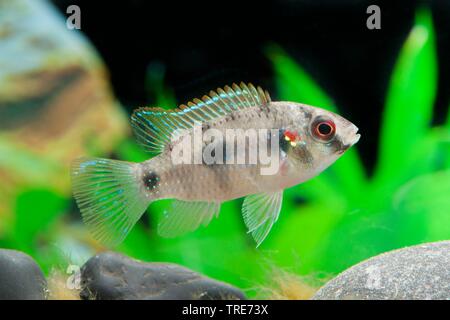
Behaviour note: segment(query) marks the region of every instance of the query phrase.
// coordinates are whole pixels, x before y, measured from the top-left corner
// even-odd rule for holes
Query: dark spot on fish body
[[[213,140],[209,141],[204,143],[202,147],[202,164],[208,167],[209,168],[213,168],[214,166],[218,166],[224,164],[226,164],[227,156],[227,151],[226,153],[227,148],[227,144],[225,138],[222,143],[222,154],[220,158],[218,160],[216,157],[216,150],[217,149],[213,148],[210,153],[211,157],[215,160],[213,163],[206,163],[204,157],[205,148],[206,148],[212,144],[217,143]]]
[[[219,164],[214,163],[212,164],[205,164],[205,165],[209,170],[208,176],[210,176],[211,180],[214,181],[212,186],[211,187],[217,188],[223,192],[227,191],[228,190],[232,187],[232,183],[230,180],[230,175],[229,177],[230,170],[232,170],[233,165]]]
[[[300,108],[304,115],[304,118],[308,121],[312,119],[312,113],[307,110],[305,109],[307,108],[301,107]]]
[[[262,107],[261,108],[264,112],[269,113],[271,112],[271,108],[268,106],[270,105],[264,104],[260,106]]]
[[[280,150],[281,150],[286,153],[288,153],[289,149],[291,148],[290,142],[285,139],[285,134],[284,136],[285,130],[286,129],[279,129],[278,137],[279,139],[279,144]],[[268,146],[272,145],[271,144],[272,135],[269,132]]]
[[[159,175],[154,172],[155,171],[151,171],[143,175],[143,181],[145,188],[149,191],[155,190],[159,185],[160,183],[160,179]]]
[[[230,181],[230,170],[233,171],[233,164],[229,165],[227,163],[227,144],[224,138],[222,145],[222,155],[216,155],[216,150],[212,149],[210,152],[213,159],[214,157],[214,163],[207,163],[204,157],[202,157],[202,165],[209,170],[208,171],[207,175],[210,176],[211,180],[214,181],[214,187],[217,188],[223,192],[227,192],[232,186],[232,181]],[[202,155],[204,155],[204,151],[207,146],[216,142],[212,141],[203,145]],[[233,149],[228,152],[233,152],[235,146],[234,144],[229,147],[233,148]],[[198,179],[202,178],[199,175]]]
[[[257,110],[256,111],[256,112],[260,118],[261,117],[263,116],[261,115],[265,115],[268,119],[269,115],[270,111],[271,111],[268,105],[266,104],[261,104],[263,105],[259,105]]]
[[[333,151],[333,152],[341,154],[345,152],[350,146],[351,145],[345,145],[343,144],[341,139],[340,136],[336,135],[334,139],[329,143]]]
[[[203,123],[202,126],[202,132],[204,132],[210,129],[210,125],[207,123]]]
[[[301,143],[293,147],[293,153],[297,159],[298,158],[302,163],[309,165],[313,163],[314,159],[311,152],[310,152],[305,144],[301,144]]]

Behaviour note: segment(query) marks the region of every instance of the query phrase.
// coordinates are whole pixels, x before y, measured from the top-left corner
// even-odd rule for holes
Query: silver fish
[[[206,226],[213,218],[218,216],[222,202],[245,196],[242,212],[245,224],[258,245],[263,241],[278,218],[281,208],[283,190],[303,182],[317,175],[339,158],[345,151],[359,140],[358,127],[337,114],[315,107],[293,102],[273,102],[266,90],[242,83],[219,89],[170,111],[159,108],[142,108],[135,110],[131,118],[133,129],[138,140],[145,149],[158,155],[142,163],[137,163],[97,158],[81,158],[74,161],[71,171],[74,195],[85,222],[95,238],[109,245],[121,243],[152,201],[163,199],[175,199],[170,210],[166,211],[157,232],[164,237],[173,237],[196,229],[201,225]],[[234,138],[238,138],[254,129],[259,129],[258,149],[265,144],[271,157],[277,160],[276,170],[271,174],[261,174],[266,164],[260,159],[252,163],[245,154],[256,149],[249,136],[244,137],[244,148],[238,148],[236,142],[227,136],[230,130],[237,132]],[[195,161],[195,151],[187,155],[184,162],[176,163],[174,153],[184,154],[183,145],[196,149],[194,141],[197,133],[203,134],[212,130],[216,134],[200,139],[200,162]],[[207,162],[203,156],[208,149],[215,161]],[[244,163],[232,162],[240,157]],[[218,139],[221,133],[224,139]]]

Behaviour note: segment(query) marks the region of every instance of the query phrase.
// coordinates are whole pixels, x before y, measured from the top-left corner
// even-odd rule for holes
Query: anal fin
[[[209,224],[213,217],[219,215],[220,207],[220,203],[196,201],[194,202],[178,200],[174,200],[171,208],[164,213],[164,216],[158,226],[158,232],[161,236],[171,238],[196,230],[201,225],[205,226]]]

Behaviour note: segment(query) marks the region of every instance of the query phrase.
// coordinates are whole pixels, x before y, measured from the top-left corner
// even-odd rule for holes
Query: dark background
[[[390,75],[398,53],[413,23],[415,10],[418,5],[431,5],[437,37],[439,72],[439,82],[434,122],[438,124],[444,121],[449,103],[450,73],[450,1],[415,1],[287,0],[250,2],[216,1],[197,3],[190,1],[155,1],[133,0],[125,1],[53,0],[64,14],[68,5],[76,4],[81,7],[81,30],[90,38],[109,68],[114,91],[119,99],[129,111],[138,106],[151,104],[153,99],[146,87],[146,74],[150,63],[161,62],[166,68],[166,85],[173,89],[179,103],[183,103],[212,89],[234,82],[249,81],[267,88],[272,94],[273,100],[277,99],[271,66],[263,52],[264,45],[271,42],[278,43],[303,66],[335,101],[341,113],[359,127],[363,137],[358,147],[368,168],[372,168],[375,161],[380,120]],[[366,28],[367,8],[372,3],[381,7],[381,30],[370,30]]]

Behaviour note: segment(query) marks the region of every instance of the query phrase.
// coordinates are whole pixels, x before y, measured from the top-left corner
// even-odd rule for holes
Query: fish
[[[284,189],[297,185],[316,176],[330,166],[361,138],[357,126],[341,116],[321,108],[295,102],[273,101],[266,90],[243,82],[218,89],[171,110],[155,107],[142,107],[135,110],[131,117],[131,124],[138,142],[143,148],[154,156],[141,163],[100,158],[81,157],[72,162],[71,173],[73,194],[85,223],[95,238],[106,245],[115,246],[123,241],[151,203],[163,199],[174,199],[158,225],[158,234],[164,237],[176,237],[195,230],[202,225],[206,226],[219,215],[221,203],[243,197],[242,214],[245,225],[258,247],[267,236],[280,214]],[[264,149],[268,152],[262,157]]]

